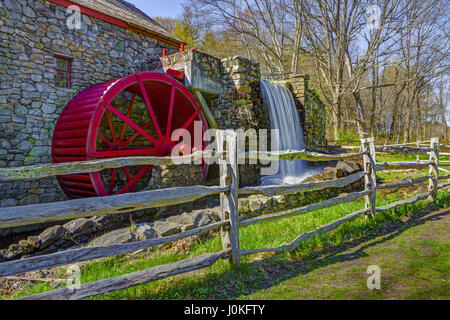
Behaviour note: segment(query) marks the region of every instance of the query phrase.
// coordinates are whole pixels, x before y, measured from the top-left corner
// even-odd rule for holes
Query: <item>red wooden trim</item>
[[[84,14],[98,19],[120,27],[127,29],[131,31],[145,35],[164,42],[175,46],[181,48],[182,43],[174,40],[171,40],[153,33],[152,32],[139,29],[130,25],[126,22],[117,18],[112,17],[92,9],[85,7],[73,2],[66,0],[47,0],[47,1],[60,6],[68,8],[70,6],[74,5],[79,7],[82,14]]]

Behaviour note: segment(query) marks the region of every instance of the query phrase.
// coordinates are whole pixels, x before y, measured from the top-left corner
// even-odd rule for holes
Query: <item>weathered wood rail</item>
[[[60,164],[0,169],[0,181],[32,180],[67,174],[95,172],[101,170],[134,165],[174,165],[202,159],[219,162],[220,172],[220,185],[211,187],[201,186],[182,187],[148,191],[91,199],[82,199],[52,203],[0,209],[0,224],[1,228],[109,214],[116,214],[189,202],[212,195],[220,195],[221,211],[221,221],[171,236],[138,242],[97,247],[86,247],[18,260],[0,263],[0,277],[8,277],[33,271],[49,269],[139,251],[215,230],[221,230],[223,251],[211,253],[121,276],[82,284],[77,288],[65,288],[27,297],[23,299],[79,299],[136,286],[175,275],[209,267],[222,258],[231,257],[234,264],[239,267],[241,257],[255,253],[293,251],[303,242],[322,234],[330,232],[361,216],[374,217],[376,213],[393,209],[399,206],[427,199],[436,201],[438,189],[450,187],[450,183],[437,183],[450,179],[450,172],[439,167],[439,138],[433,138],[428,147],[397,145],[374,146],[374,139],[363,139],[359,147],[345,147],[349,149],[360,149],[357,153],[330,154],[302,150],[294,151],[237,153],[237,135],[232,131],[218,131],[217,137],[218,145],[216,152],[206,151],[183,157],[134,157]],[[238,162],[244,159],[254,159],[275,161],[300,159],[311,161],[326,161],[352,159],[363,160],[364,171],[340,179],[278,186],[263,186],[239,188]],[[292,240],[277,247],[248,250],[240,250],[239,229],[255,224],[283,219],[357,200],[365,198],[365,208],[299,236]],[[365,189],[295,209],[263,215],[247,219],[239,217],[238,196],[259,194],[267,196],[283,195],[344,187],[362,179],[365,181]],[[429,187],[427,193],[376,208],[377,190],[396,189],[415,184],[428,182]],[[421,177],[404,179],[400,181],[377,184],[376,173],[383,170],[417,170],[429,168],[429,174]],[[429,161],[399,162],[376,163],[376,152],[399,154],[431,155]],[[438,176],[439,169],[449,174]]]

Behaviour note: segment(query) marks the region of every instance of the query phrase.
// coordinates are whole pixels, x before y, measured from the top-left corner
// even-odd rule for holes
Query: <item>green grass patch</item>
[[[242,266],[238,271],[226,260],[219,261],[214,265],[206,269],[153,282],[128,289],[101,295],[89,299],[244,299],[263,288],[276,286],[300,272],[304,275],[299,285],[307,285],[308,281],[316,281],[313,275],[309,276],[307,271],[319,267],[321,263],[328,264],[326,260],[314,260],[330,251],[339,250],[360,241],[382,234],[386,227],[401,223],[405,217],[414,216],[431,204],[425,200],[412,205],[406,205],[387,212],[377,213],[375,220],[368,219],[364,216],[343,225],[334,231],[303,242],[296,251],[274,255],[270,254],[247,256],[242,259]],[[357,201],[281,220],[254,225],[240,229],[240,248],[244,250],[278,246],[293,239],[303,233],[311,231],[323,225],[363,208],[363,201]],[[137,257],[131,259],[124,255],[108,258],[90,263],[82,268],[81,282],[85,283],[126,274],[208,253],[222,250],[220,235],[216,234],[194,244],[188,253],[179,253],[158,248],[144,251]],[[49,284],[27,284],[10,299],[52,290]],[[440,190],[437,205],[441,207],[449,207],[449,193]],[[377,200],[377,207],[401,199],[398,195],[392,194]],[[292,299],[295,294],[288,290],[285,296],[281,286],[277,295],[264,298]],[[346,292],[337,290],[335,298],[344,297]],[[292,261],[302,261],[302,271]],[[66,269],[60,267],[60,274],[64,274]],[[333,277],[331,273],[327,281],[333,282]],[[416,295],[425,294],[417,291]]]

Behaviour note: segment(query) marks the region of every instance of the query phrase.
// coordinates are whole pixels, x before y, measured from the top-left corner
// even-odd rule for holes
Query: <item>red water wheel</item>
[[[52,144],[52,162],[58,163],[135,156],[168,156],[178,142],[177,135],[173,141],[172,133],[177,129],[187,129],[192,137],[191,145],[200,150],[203,146],[194,145],[194,122],[201,121],[203,133],[209,128],[201,109],[188,89],[175,79],[161,73],[145,72],[128,76],[118,80],[93,86],[82,91],[71,100],[60,115],[55,127]],[[152,172],[152,165],[139,167],[125,167],[84,174],[67,175],[58,177],[59,184],[69,199],[112,195],[140,191],[148,187]],[[206,164],[203,164],[203,173],[205,178],[208,169]]]

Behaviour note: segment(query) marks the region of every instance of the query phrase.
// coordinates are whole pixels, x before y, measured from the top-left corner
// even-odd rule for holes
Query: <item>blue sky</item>
[[[133,4],[141,10],[151,17],[161,16],[166,17],[170,17],[175,18],[182,10],[181,4],[184,0],[125,0]]]

